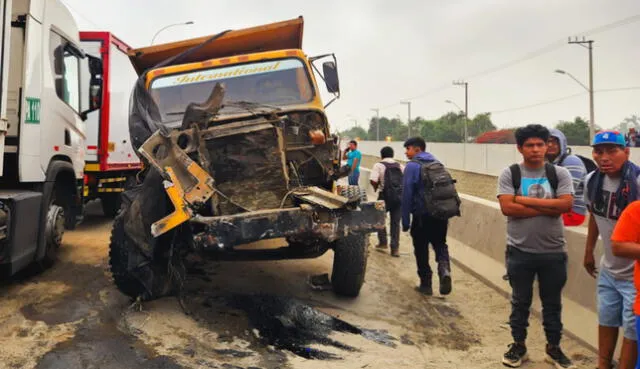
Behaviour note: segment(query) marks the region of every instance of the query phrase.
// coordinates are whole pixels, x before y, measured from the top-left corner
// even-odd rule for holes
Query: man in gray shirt
[[[636,328],[633,304],[636,297],[636,290],[633,278],[634,260],[615,256],[612,251],[611,239],[614,228],[622,212],[629,203],[639,199],[638,169],[629,159],[630,152],[626,145],[625,138],[620,132],[604,131],[595,135],[593,143],[593,157],[599,167],[585,178],[585,199],[590,215],[587,239],[585,247],[584,266],[588,273],[595,278],[597,270],[594,255],[595,245],[600,234],[604,248],[597,279],[598,315],[599,326],[598,332],[599,369],[608,369],[612,367],[612,361],[620,329],[622,326],[623,338],[619,362],[619,369],[631,369],[635,367],[637,358]]]
[[[541,300],[543,308],[543,322],[547,343],[546,349],[547,359],[560,368],[572,368],[572,362],[559,347],[562,333],[561,310],[561,293],[567,278],[567,259],[563,225],[561,215],[571,210],[573,199],[573,187],[571,175],[567,169],[545,162],[549,130],[538,124],[520,128],[515,132],[518,149],[523,157],[523,163],[514,165],[504,170],[499,179],[498,197],[503,214],[507,216],[507,271],[512,292],[510,323],[513,342],[501,360],[505,366],[518,367],[528,358],[526,342],[529,313],[532,301],[534,279],[538,278]]]

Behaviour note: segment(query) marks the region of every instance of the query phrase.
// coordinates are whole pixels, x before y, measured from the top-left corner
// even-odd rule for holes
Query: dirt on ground
[[[138,305],[120,293],[112,283],[108,265],[108,249],[111,220],[93,214],[76,231],[66,232],[59,262],[50,269],[36,274],[25,273],[0,285],[0,368],[107,368],[385,368],[501,368],[500,359],[510,340],[508,327],[509,301],[467,273],[453,269],[453,294],[446,297],[426,297],[414,290],[417,280],[410,239],[402,234],[400,259],[371,248],[366,283],[357,299],[338,298],[331,291],[315,292],[308,284],[309,276],[331,272],[332,251],[319,259],[269,262],[215,262],[200,258],[192,260],[181,300],[169,297]],[[544,340],[540,321],[532,317],[528,343],[532,359],[524,368],[553,368],[543,361]],[[564,339],[564,350],[582,367],[594,367],[593,354],[572,340]]]

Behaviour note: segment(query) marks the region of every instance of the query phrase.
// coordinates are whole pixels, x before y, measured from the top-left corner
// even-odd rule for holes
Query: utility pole
[[[406,138],[410,138],[411,136],[411,101],[401,101],[401,104],[406,104],[408,107],[408,137]]]
[[[453,85],[459,86],[463,86],[465,90],[465,106],[464,113],[465,117],[464,126],[464,143],[466,144],[468,141],[468,82],[464,81],[453,81]]]
[[[583,37],[580,41],[576,36],[573,40],[569,37],[568,44],[575,44],[579,45],[588,49],[589,53],[589,101],[590,111],[589,134],[589,139],[591,143],[595,134],[595,125],[594,102],[594,94],[593,71],[593,46],[594,40],[587,40]]]
[[[371,110],[375,112],[376,112],[376,141],[380,141],[380,124],[379,109],[377,108],[372,108]]]

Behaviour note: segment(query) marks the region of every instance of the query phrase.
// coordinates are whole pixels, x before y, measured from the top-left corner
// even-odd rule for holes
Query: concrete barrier
[[[427,149],[449,168],[459,170],[475,173],[495,176],[499,176],[503,169],[514,163],[522,160],[515,145],[509,144],[473,144],[451,143],[433,143],[427,142]],[[359,141],[359,150],[365,155],[371,155],[379,158],[380,149],[385,146],[389,146],[393,148],[396,154],[395,158],[403,158],[404,148],[402,142]],[[587,146],[575,146],[571,148],[574,153],[582,155],[588,158],[592,157],[591,148]],[[631,159],[640,164],[636,158],[640,158],[640,148],[631,148]]]

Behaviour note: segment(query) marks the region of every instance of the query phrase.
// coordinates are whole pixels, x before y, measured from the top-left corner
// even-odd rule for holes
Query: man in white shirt
[[[387,210],[390,214],[390,228],[391,238],[390,242],[391,250],[391,256],[395,257],[399,257],[399,246],[400,224],[402,214],[401,201],[402,197],[403,175],[404,167],[393,158],[394,152],[391,147],[386,146],[381,149],[381,155],[382,161],[377,163],[373,166],[370,178],[370,182],[374,189],[379,192],[378,200],[384,200]],[[378,232],[379,243],[376,248],[380,250],[386,250],[388,246],[387,239],[388,240],[386,228]]]

